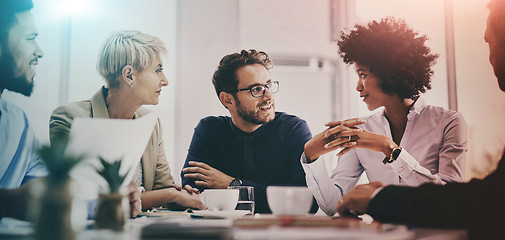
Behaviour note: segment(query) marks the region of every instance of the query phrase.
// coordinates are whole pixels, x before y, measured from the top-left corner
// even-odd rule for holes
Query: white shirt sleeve
[[[420,185],[424,183],[431,182],[437,184],[446,184],[437,174],[433,174],[427,169],[421,166],[417,160],[413,157],[403,148],[396,161],[389,164],[393,170],[395,172],[399,175],[404,183],[409,186],[416,186]]]
[[[339,158],[337,166],[330,179],[324,160],[320,158],[308,164],[304,153],[302,154],[301,159],[302,166],[306,174],[306,179],[307,185],[311,191],[319,206],[328,216],[332,216],[336,213],[336,209],[338,202],[344,194],[355,186],[360,177],[363,172],[363,169],[358,160],[354,150],[345,154]]]
[[[459,182],[464,181],[464,176],[466,159],[467,143],[467,127],[464,118],[458,113],[453,116],[446,126],[443,127],[442,142],[438,154],[432,153],[435,157],[426,159],[438,159],[438,173],[432,174],[428,169],[424,167],[404,148],[401,152],[397,160],[389,164],[393,170],[400,176],[403,182],[410,186],[417,186],[421,184],[429,182],[442,185],[448,182]]]
[[[342,194],[338,187],[337,187],[332,183],[327,171],[325,163],[322,159],[317,159],[310,163],[307,163],[305,152],[301,156],[301,163],[306,175],[306,179],[307,185],[311,191],[319,206],[328,216],[333,216],[336,212],[336,207],[338,202],[342,196]]]

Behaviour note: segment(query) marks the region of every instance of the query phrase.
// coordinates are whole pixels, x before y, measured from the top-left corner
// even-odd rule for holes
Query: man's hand
[[[128,199],[130,206],[130,218],[134,218],[140,213],[141,209],[141,194],[136,183],[132,181],[128,186]]]
[[[326,125],[328,128],[322,132],[316,135],[305,144],[304,151],[308,162],[311,162],[317,159],[322,155],[335,150],[338,148],[351,148],[357,144],[353,140],[357,139],[351,137],[363,131],[355,126],[365,123],[365,121],[359,118],[355,118],[342,121],[329,122]]]
[[[366,210],[371,199],[371,195],[379,188],[385,185],[381,182],[370,182],[372,183],[355,186],[355,188],[343,196],[340,200],[338,205],[336,209],[340,216],[344,216],[349,212],[353,213],[354,215],[358,215],[366,213]]]
[[[189,178],[195,179],[195,184],[201,187],[219,189],[224,189],[228,187],[230,182],[235,178],[229,176],[218,170],[202,162],[190,161],[189,164],[193,167],[188,167],[183,169],[184,177]]]

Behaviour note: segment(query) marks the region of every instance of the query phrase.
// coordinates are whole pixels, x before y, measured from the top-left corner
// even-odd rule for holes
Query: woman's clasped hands
[[[322,132],[316,135],[310,140],[306,143],[304,149],[307,162],[311,162],[316,160],[322,155],[335,150],[339,148],[343,148],[342,152],[347,149],[351,149],[356,146],[357,142],[356,141],[360,138],[358,134],[362,133],[364,131],[356,126],[366,123],[364,119],[358,118],[354,118],[343,121],[335,121],[329,122],[325,124],[328,128]]]

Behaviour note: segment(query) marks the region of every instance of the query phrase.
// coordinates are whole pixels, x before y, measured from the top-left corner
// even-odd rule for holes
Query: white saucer
[[[240,210],[224,211],[220,211],[200,210],[194,210],[192,216],[193,217],[201,217],[205,218],[222,219],[230,218],[232,219],[236,218],[250,214],[250,211],[246,210]]]

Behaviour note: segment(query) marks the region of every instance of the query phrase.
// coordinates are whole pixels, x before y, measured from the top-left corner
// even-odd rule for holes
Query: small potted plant
[[[39,148],[37,152],[42,161],[44,162],[49,172],[48,176],[43,179],[43,190],[40,197],[39,203],[40,210],[36,226],[36,233],[37,239],[42,240],[50,239],[53,240],[70,240],[75,239],[75,233],[72,227],[71,220],[72,199],[73,199],[70,189],[71,181],[69,174],[71,170],[82,158],[81,156],[76,157],[72,156],[64,155],[66,147],[65,143],[60,144],[46,145]]]
[[[100,193],[98,198],[97,209],[95,215],[95,227],[99,229],[109,229],[117,231],[123,230],[128,215],[129,205],[125,193],[121,193],[121,185],[125,179],[125,175],[120,175],[119,171],[121,164],[121,159],[111,163],[101,158],[99,158],[103,168],[101,169],[97,169],[97,171],[107,182],[109,186],[109,191],[105,193]]]

